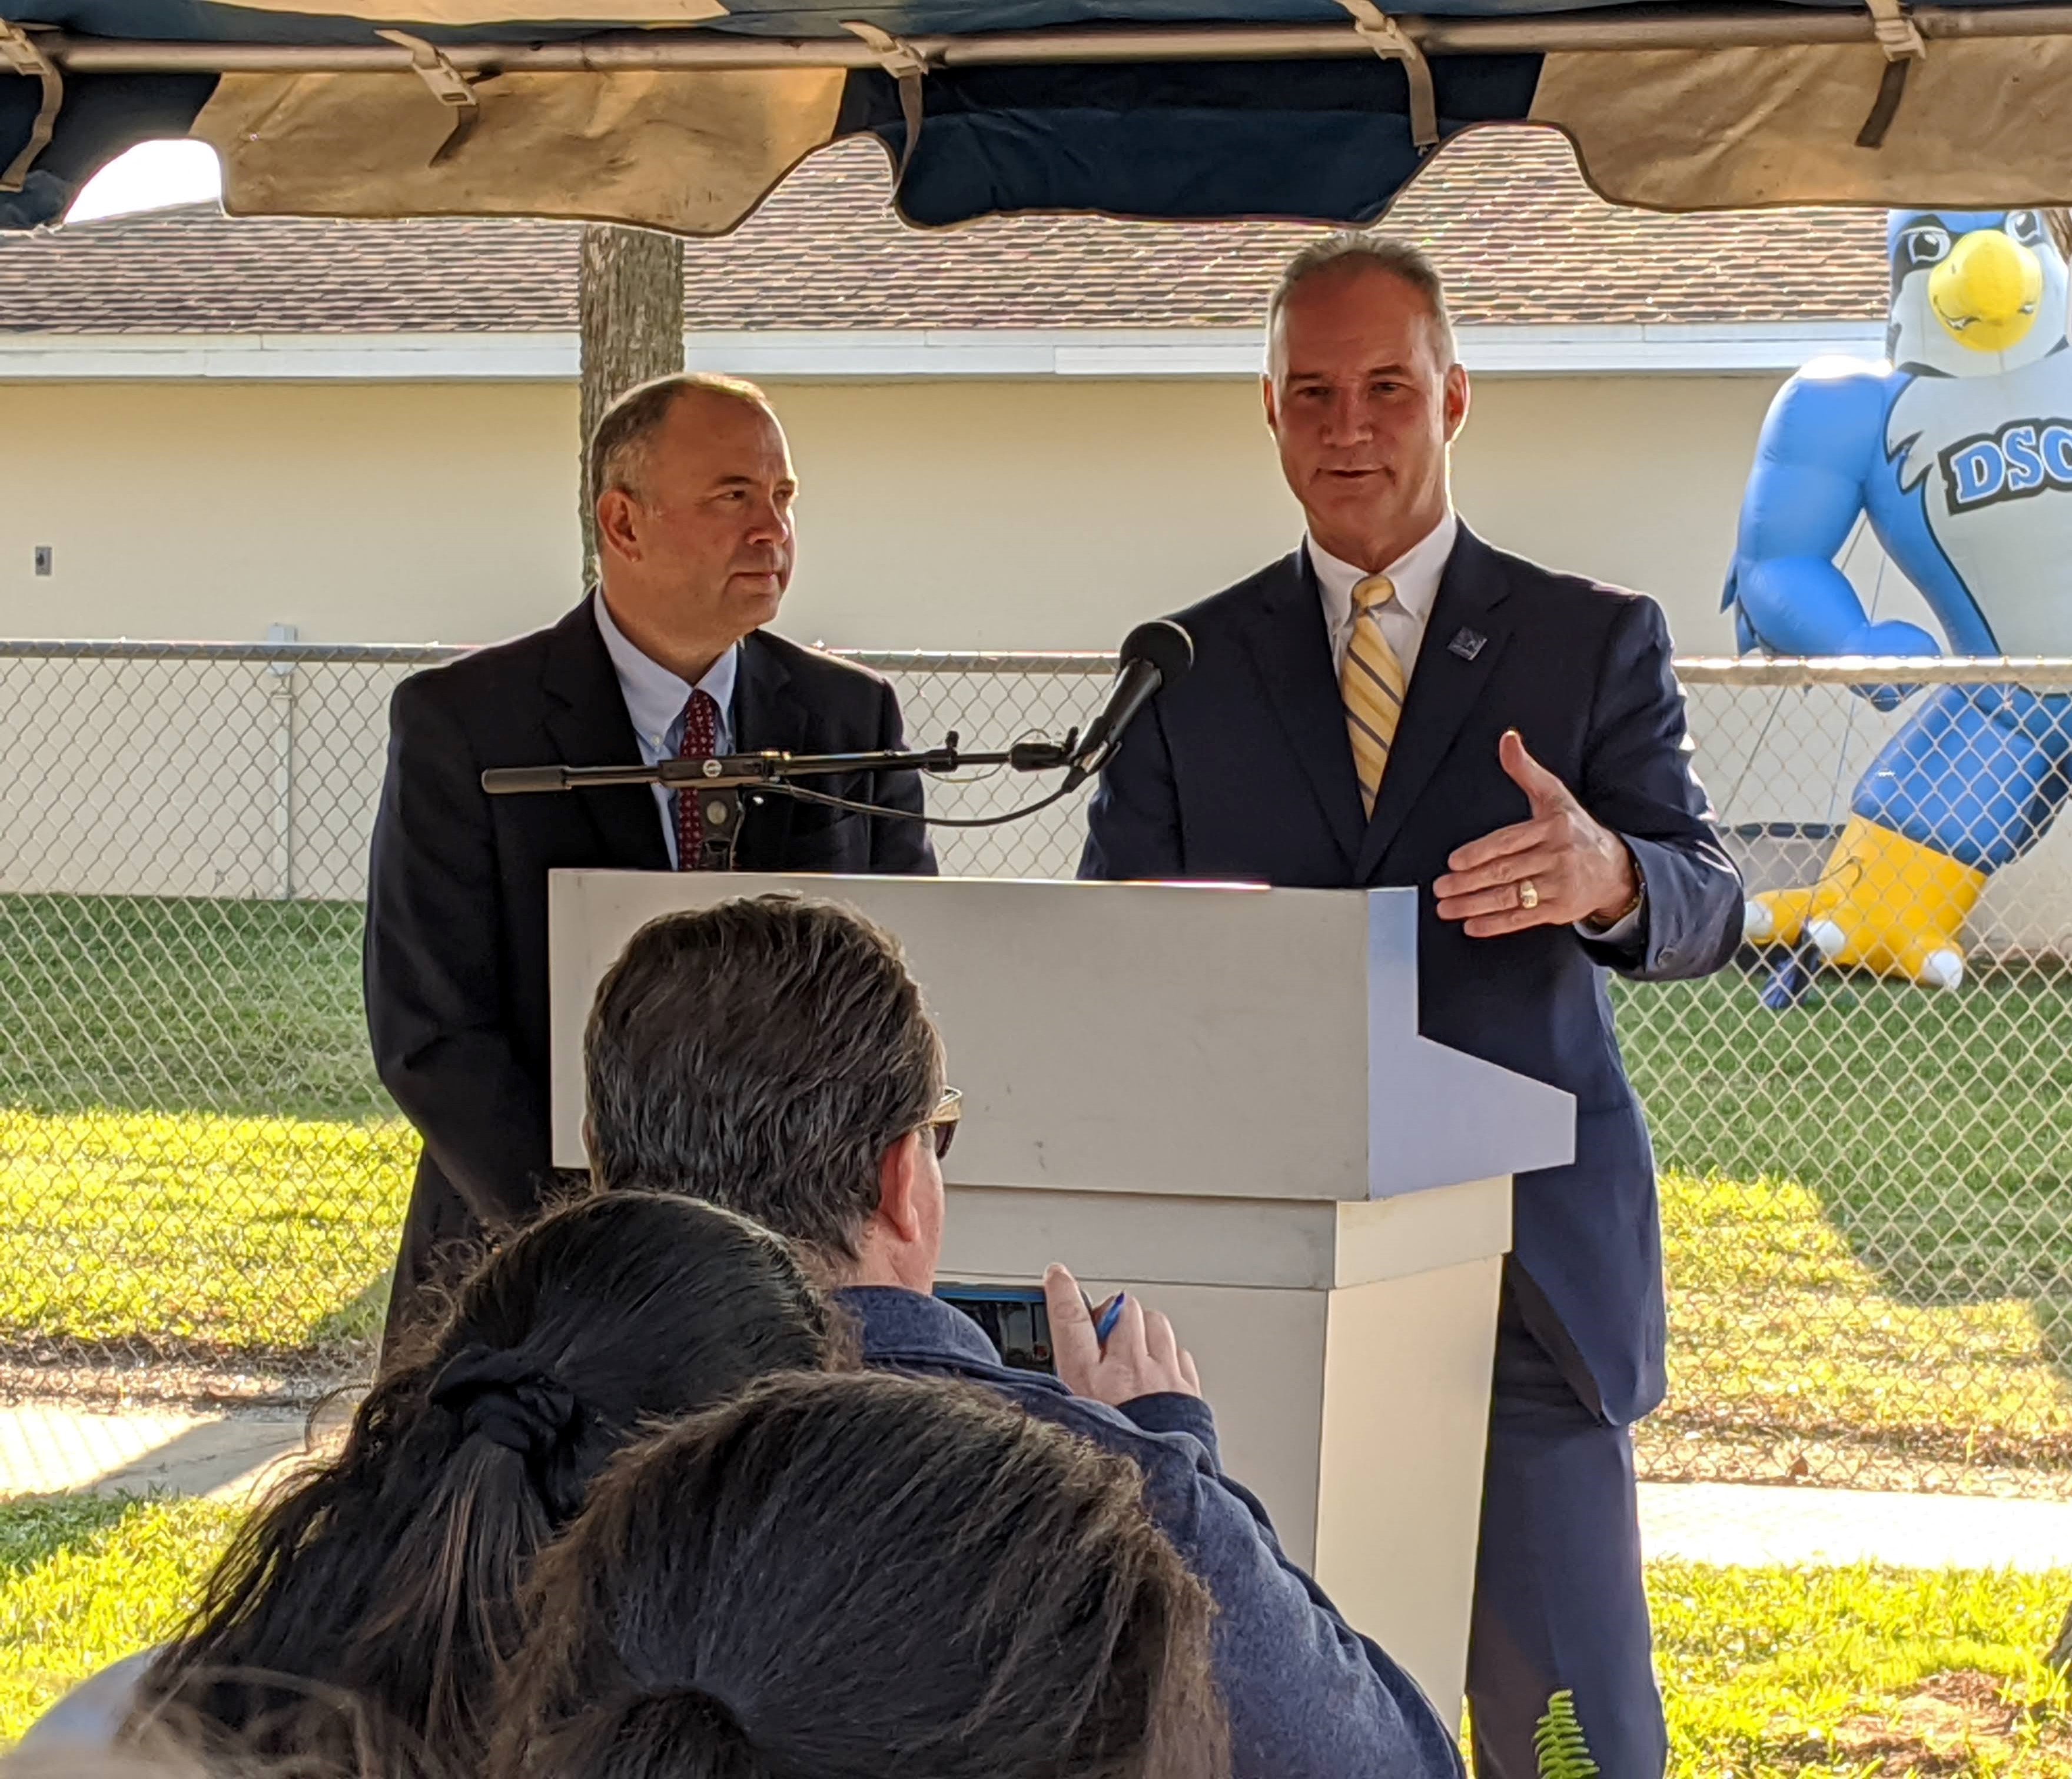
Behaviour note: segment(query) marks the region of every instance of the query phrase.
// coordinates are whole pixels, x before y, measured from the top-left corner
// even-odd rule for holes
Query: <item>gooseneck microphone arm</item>
[[[1050,771],[1067,764],[1079,738],[1075,729],[1061,743],[1042,740],[1020,742],[1005,752],[964,753],[954,731],[935,749],[805,755],[777,751],[664,760],[653,763],[584,766],[561,764],[486,769],[481,774],[482,788],[490,795],[512,795],[621,787],[661,786],[697,798],[704,840],[701,867],[710,870],[732,870],[741,828],[742,795],[751,788],[874,816],[922,822],[931,826],[977,828],[1003,825],[1049,807],[1070,793],[1069,783],[1035,802],[1001,814],[980,817],[942,817],[835,796],[796,781],[829,776],[904,770],[940,774],[968,766],[1005,766],[1022,771]]]
[[[486,769],[481,774],[482,788],[491,795],[520,795],[623,786],[662,786],[671,789],[763,787],[783,792],[794,779],[897,770],[946,774],[970,767],[1005,766],[1019,771],[1042,772],[1068,765],[1076,742],[1076,730],[1062,743],[1042,740],[1019,742],[1004,752],[965,752],[953,731],[940,746],[926,750],[801,755],[772,751],[593,766],[561,764]]]
[[[1181,679],[1193,664],[1193,642],[1183,628],[1167,619],[1141,625],[1125,639],[1108,699],[1083,734],[1075,728],[1060,742],[1042,739],[1021,741],[1004,751],[965,752],[954,730],[935,748],[808,755],[768,751],[602,766],[545,765],[486,769],[479,778],[488,795],[524,795],[620,787],[661,787],[697,797],[705,836],[705,866],[730,869],[740,826],[742,794],[753,789],[868,815],[951,828],[989,828],[1022,819],[1059,803],[1105,766],[1128,725],[1156,693]],[[1039,800],[1002,814],[976,817],[939,817],[837,796],[800,782],[818,778],[904,771],[940,774],[980,766],[1004,766],[1022,772],[1065,771],[1059,787]]]

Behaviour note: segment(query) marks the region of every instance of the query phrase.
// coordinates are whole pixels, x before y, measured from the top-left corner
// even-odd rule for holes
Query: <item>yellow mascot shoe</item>
[[[1986,873],[1862,818],[1851,819],[1814,894],[1805,930],[1830,963],[1905,976],[1926,986],[1953,989],[1961,983],[1963,969],[1962,929],[1986,881]]]
[[[1745,903],[1744,937],[1749,943],[1760,946],[1798,944],[1816,892],[1811,887],[1794,890],[1761,893]]]

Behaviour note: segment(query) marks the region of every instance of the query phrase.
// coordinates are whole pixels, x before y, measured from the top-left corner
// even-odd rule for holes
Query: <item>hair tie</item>
[[[717,1740],[752,1749],[754,1742],[741,1716],[726,1699],[700,1686],[691,1684],[672,1689],[671,1695],[680,1707]]]
[[[528,1459],[549,1456],[561,1442],[577,1418],[575,1395],[534,1360],[513,1351],[475,1347],[462,1350],[442,1366],[431,1383],[430,1401],[457,1415],[462,1441],[478,1436]]]
[[[635,1693],[620,1704],[617,1714],[616,1738],[648,1738],[672,1747],[680,1746],[685,1736],[701,1736],[716,1745],[731,1747],[753,1756],[755,1744],[740,1715],[720,1696],[699,1686],[666,1685]]]

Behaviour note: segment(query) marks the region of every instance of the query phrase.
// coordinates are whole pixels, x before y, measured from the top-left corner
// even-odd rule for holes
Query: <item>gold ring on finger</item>
[[[1536,909],[1540,905],[1540,894],[1531,878],[1518,880],[1517,887],[1519,906],[1523,910],[1529,910]]]

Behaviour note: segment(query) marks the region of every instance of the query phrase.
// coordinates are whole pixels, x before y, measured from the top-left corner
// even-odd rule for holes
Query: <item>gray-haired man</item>
[[[1619,1056],[1605,973],[1651,980],[1708,975],[1729,961],[1740,939],[1741,890],[1694,775],[1663,614],[1651,600],[1510,557],[1476,538],[1453,510],[1448,454],[1469,413],[1470,392],[1433,265],[1408,244],[1358,232],[1319,241],[1292,261],[1270,307],[1264,413],[1307,532],[1293,553],[1179,614],[1197,649],[1189,678],[1156,697],[1127,734],[1091,804],[1083,877],[1243,880],[1322,889],[1413,885],[1419,892],[1419,1015],[1424,1035],[1570,1091],[1577,1101],[1575,1161],[1515,1181],[1513,1251],[1504,1270],[1468,1677],[1478,1779],[1533,1779],[1535,1724],[1554,1691],[1568,1690],[1605,1779],[1660,1779],[1667,1752],[1642,1574],[1630,1426],[1663,1395],[1664,1309],[1655,1174],[1646,1127]]]
[[[1452,1737],[1414,1682],[1371,1641],[1354,1633],[1314,1583],[1285,1557],[1260,1503],[1219,1470],[1214,1419],[1170,1325],[1130,1299],[1104,1349],[1071,1276],[1058,1267],[1046,1281],[1060,1378],[1007,1370],[976,1325],[931,1295],[944,1231],[945,1194],[939,1159],[953,1128],[939,1040],[894,941],[855,914],[828,905],[766,897],[663,918],[638,933],[599,988],[586,1037],[588,1142],[599,1185],[685,1191],[726,1204],[794,1239],[818,1259],[857,1321],[866,1365],[976,1383],[1138,1465],[1151,1513],[1215,1598],[1215,1673],[1231,1719],[1235,1779],[1457,1779],[1462,1764]]]

